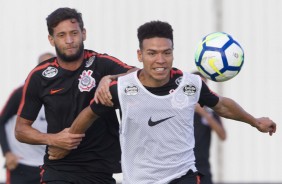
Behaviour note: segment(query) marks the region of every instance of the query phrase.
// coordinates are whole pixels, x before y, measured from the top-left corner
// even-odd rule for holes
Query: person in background
[[[2,150],[3,156],[5,157],[6,175],[6,184],[38,184],[40,181],[40,170],[39,166],[43,165],[43,159],[45,152],[46,146],[42,145],[31,145],[19,142],[15,137],[14,131],[16,122],[17,111],[19,106],[23,91],[23,85],[13,91],[1,112],[0,117],[0,142]],[[37,129],[43,132],[47,132],[47,123],[45,117],[44,108],[42,108],[33,124],[33,128]],[[38,64],[53,57],[55,57],[54,54],[48,52],[40,55],[38,59]]]
[[[264,117],[260,118],[256,118],[249,114],[238,104],[232,99],[218,95],[211,91],[199,76],[185,72],[172,67],[173,61],[173,31],[170,23],[159,21],[152,21],[141,25],[138,29],[139,48],[137,52],[138,60],[143,63],[143,68],[139,70],[118,78],[118,80],[111,83],[110,91],[114,105],[113,107],[103,106],[92,100],[90,105],[80,112],[68,131],[72,136],[74,132],[79,135],[89,130],[89,127],[95,125],[95,120],[103,116],[115,108],[119,108],[121,112],[120,140],[122,152],[122,158],[123,184],[199,184],[199,178],[195,164],[194,146],[195,140],[193,127],[195,106],[198,102],[201,106],[206,106],[210,107],[219,115],[223,117],[247,123],[261,132],[269,133],[271,136],[276,130],[276,125],[271,119]],[[69,150],[65,149],[60,152],[56,152],[50,151],[49,154],[52,159],[60,159],[69,157]]]
[[[226,132],[223,125],[220,117],[211,109],[207,107],[202,107],[198,104],[197,104],[195,109],[194,120],[194,126],[195,146],[194,151],[196,160],[196,164],[195,164],[197,169],[201,175],[201,184],[212,184],[212,177],[211,168],[209,160],[210,154],[210,150],[212,134],[213,130],[216,133],[220,140],[224,141],[226,138]],[[207,80],[200,72],[196,71],[197,72],[193,72],[193,74],[199,75],[204,82],[207,83]]]
[[[84,42],[86,39],[86,30],[83,23],[82,14],[75,9],[65,7],[57,9],[47,16],[48,37],[50,44],[55,48],[57,57],[42,63],[32,70],[27,78],[24,86],[23,97],[18,112],[15,135],[18,140],[30,144],[38,144],[47,145],[47,149],[59,149],[66,146],[69,149],[73,149],[67,157],[59,160],[49,160],[49,150],[44,157],[44,163],[42,167],[42,175],[41,182],[51,184],[71,183],[74,184],[111,184],[116,182],[113,177],[113,173],[121,173],[121,168],[120,161],[121,157],[121,153],[118,134],[119,126],[118,120],[114,109],[110,111],[104,116],[97,119],[85,134],[69,134],[68,129],[76,117],[83,109],[89,105],[102,80],[103,80],[108,88],[110,82],[121,74],[127,73],[133,67],[126,64],[114,57],[106,54],[101,54],[91,50],[84,49]],[[48,125],[47,133],[38,131],[31,126],[41,107],[44,106]]]

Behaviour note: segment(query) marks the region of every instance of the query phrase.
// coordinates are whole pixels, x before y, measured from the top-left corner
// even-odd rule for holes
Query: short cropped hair
[[[54,31],[52,30],[61,22],[70,19],[76,19],[77,23],[78,22],[81,29],[82,31],[84,27],[83,19],[82,18],[82,14],[80,13],[75,9],[73,9],[65,7],[66,8],[59,8],[57,9],[53,12],[46,18],[48,30],[49,34],[53,36]]]
[[[142,49],[142,44],[144,39],[155,38],[153,37],[165,38],[170,39],[172,42],[173,44],[173,31],[172,27],[169,23],[160,21],[150,21],[152,22],[148,22],[140,26],[137,31],[138,32],[137,34],[139,42],[139,48]]]

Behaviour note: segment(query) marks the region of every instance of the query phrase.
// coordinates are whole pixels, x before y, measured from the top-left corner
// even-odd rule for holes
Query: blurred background
[[[0,85],[0,108],[2,109],[11,92],[23,83],[31,69],[36,65],[39,54],[49,51],[54,53],[54,48],[49,45],[47,28],[45,19],[51,12],[60,7],[68,7],[75,8],[82,13],[88,38],[85,42],[85,48],[112,55],[131,65],[142,66],[137,59],[136,50],[138,49],[137,30],[138,26],[148,21],[155,20],[167,21],[174,27],[174,66],[189,72],[195,71],[194,54],[197,45],[203,36],[216,31],[223,31],[233,36],[241,45],[245,52],[245,63],[239,75],[227,82],[218,83],[210,81],[208,86],[219,94],[232,98],[245,108],[248,112],[257,117],[264,116],[270,116],[278,125],[278,132],[271,137],[266,134],[262,134],[252,127],[246,124],[228,120],[223,121],[227,131],[227,140],[223,143],[218,141],[217,137],[213,137],[211,156],[211,162],[214,181],[218,183],[282,183],[281,165],[282,161],[282,148],[281,143],[282,135],[279,124],[281,120],[282,98],[280,94],[282,87],[278,85],[281,79],[280,72],[282,65],[280,55],[282,48],[282,41],[280,33],[282,33],[282,0],[164,0],[51,0],[47,1],[39,0],[0,0],[0,20],[1,24],[0,43],[1,60]],[[4,161],[0,152],[0,182],[5,181]],[[120,174],[116,177],[119,181]]]

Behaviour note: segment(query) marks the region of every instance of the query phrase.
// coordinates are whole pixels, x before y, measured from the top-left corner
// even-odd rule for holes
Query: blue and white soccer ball
[[[244,61],[244,52],[242,48],[238,42],[232,38],[229,34],[222,32],[214,32],[204,37],[199,44],[196,50],[195,57],[195,62],[198,69],[200,73],[208,79],[218,82],[226,81],[236,76],[240,71],[243,65]]]

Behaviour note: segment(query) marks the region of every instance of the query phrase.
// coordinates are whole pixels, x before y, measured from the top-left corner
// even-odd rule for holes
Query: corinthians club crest
[[[95,79],[91,76],[93,72],[92,70],[84,70],[80,76],[79,81],[78,87],[81,92],[87,91],[88,92],[96,86],[96,82]]]

